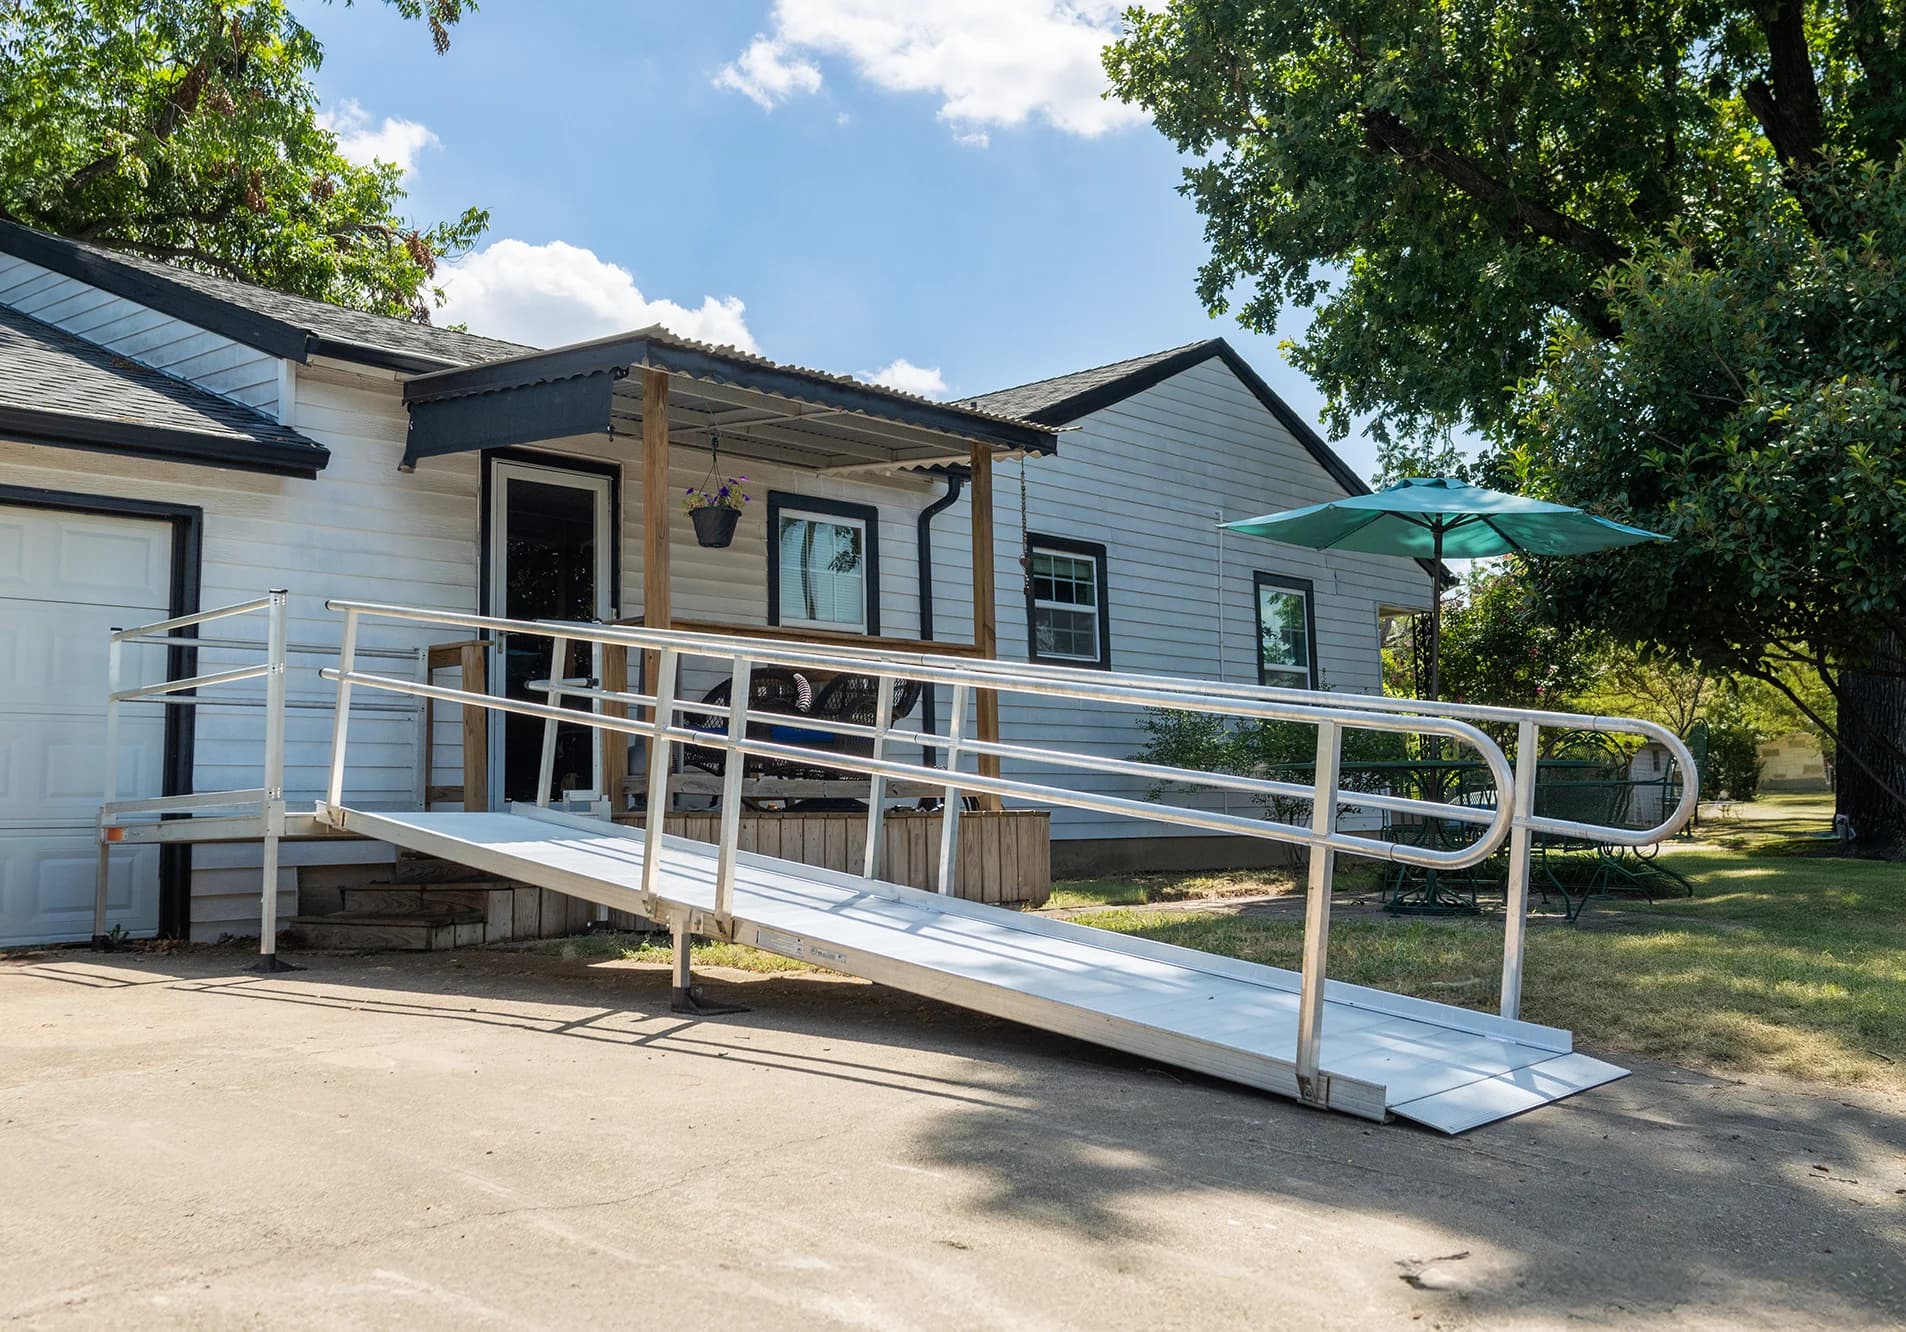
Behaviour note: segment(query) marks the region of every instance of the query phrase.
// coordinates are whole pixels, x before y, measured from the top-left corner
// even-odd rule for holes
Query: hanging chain
[[[711,450],[711,468],[701,487],[704,492],[711,494],[717,493],[725,478],[721,477],[719,459],[719,438],[718,429],[711,427],[709,434],[709,439]]]

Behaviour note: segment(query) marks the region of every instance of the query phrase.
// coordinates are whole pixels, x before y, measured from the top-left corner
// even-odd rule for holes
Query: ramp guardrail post
[[[354,608],[346,607],[339,651],[338,684],[333,727],[331,766],[328,778],[326,802],[334,820],[343,806],[343,794],[351,694],[350,678],[356,668],[356,643],[360,612]]]
[[[115,636],[109,641],[108,654],[109,687],[106,708],[102,826],[104,819],[103,808],[117,800],[117,791],[120,708],[119,694],[122,690],[122,642]],[[97,853],[92,947],[96,950],[105,950],[110,942],[107,924],[109,883],[111,864],[110,843],[105,840],[103,825]],[[115,626],[112,634],[121,632]]]
[[[1309,868],[1300,988],[1299,1017],[1295,1069],[1301,1100],[1323,1106],[1329,1095],[1320,1076],[1322,1025],[1335,851],[1330,843],[1335,829],[1340,771],[1342,728],[1335,720],[1318,722],[1309,855]]]
[[[1512,793],[1512,821],[1509,836],[1509,857],[1504,909],[1504,955],[1498,1012],[1505,1018],[1518,1019],[1524,955],[1533,834],[1531,822],[1539,763],[1539,724],[1532,720],[1518,722]]]
[[[268,593],[267,623],[266,682],[261,855],[261,917],[260,960],[250,969],[265,973],[299,969],[276,958],[280,843],[284,830],[286,805],[284,783],[287,658],[288,590],[275,588]]]
[[[863,860],[863,877],[874,880],[879,874],[884,832],[884,777],[877,769],[871,773],[868,800],[868,819]],[[877,691],[875,734],[872,741],[871,758],[877,763],[885,758],[887,735],[893,724],[894,680],[887,675],[875,675],[874,680]]]
[[[971,686],[961,681],[951,689],[946,750],[946,769],[949,779],[944,792],[936,890],[943,895],[955,895],[959,837],[959,820],[962,803],[962,788],[957,779],[963,750]]]
[[[733,669],[723,774],[724,778],[719,839],[715,909],[718,920],[727,921],[732,912],[742,799],[742,790],[747,757],[745,746],[749,713],[748,705],[752,679],[752,661],[744,655],[737,655]]]
[[[559,722],[553,717],[545,717],[540,755],[538,787],[535,802],[538,807],[547,808],[550,803],[555,777],[554,772]],[[551,704],[560,706],[564,699],[563,682],[566,676],[566,656],[569,640],[561,635],[551,637],[551,655],[549,671],[549,686],[545,698]]]
[[[665,824],[670,801],[669,781],[673,746],[666,733],[673,722],[679,652],[673,648],[662,648],[657,655],[653,697],[653,728],[650,747],[645,817],[645,844],[642,877],[642,890],[646,906],[652,908],[660,886],[660,869],[664,848]]]

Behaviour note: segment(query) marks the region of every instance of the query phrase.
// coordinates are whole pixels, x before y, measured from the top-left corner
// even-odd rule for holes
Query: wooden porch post
[[[664,372],[645,369],[643,373],[643,622],[646,627],[666,630],[672,627],[670,556],[670,519],[673,507],[670,481],[669,380]],[[659,652],[644,652],[644,686],[653,690],[659,675]]]
[[[986,446],[974,445],[971,450],[971,516],[974,644],[983,659],[997,656],[997,620],[995,592],[992,454]],[[997,743],[1000,737],[998,699],[994,690],[976,690],[976,737],[982,741]],[[980,775],[998,778],[1002,769],[997,756],[981,755],[977,767]],[[986,795],[980,798],[980,808],[993,811],[1002,807],[998,796]]]

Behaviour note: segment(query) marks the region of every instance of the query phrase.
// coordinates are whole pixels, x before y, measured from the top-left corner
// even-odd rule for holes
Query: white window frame
[[[771,625],[857,635],[878,635],[878,611],[877,511],[871,506],[824,500],[804,496],[775,494],[770,496],[769,562],[775,577],[769,608]],[[782,610],[781,526],[789,518],[855,529],[860,532],[862,594],[859,619],[853,622],[811,619],[786,615]]]

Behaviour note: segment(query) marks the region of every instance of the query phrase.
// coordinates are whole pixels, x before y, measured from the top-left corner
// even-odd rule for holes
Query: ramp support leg
[[[750,1011],[744,1006],[713,1002],[699,993],[693,983],[690,951],[693,937],[684,921],[677,920],[672,926],[672,975],[671,1010],[677,1013],[700,1017],[736,1014]]]
[[[1325,993],[1325,980],[1335,853],[1329,841],[1335,830],[1341,749],[1341,726],[1329,721],[1318,724],[1316,772],[1312,803],[1312,837],[1309,848],[1309,869],[1300,989],[1298,1040],[1295,1063],[1300,1099],[1307,1104],[1328,1106],[1327,1080],[1321,1075],[1321,1046]]]

